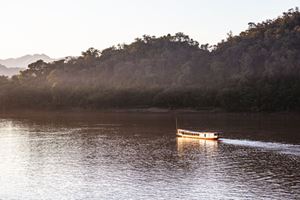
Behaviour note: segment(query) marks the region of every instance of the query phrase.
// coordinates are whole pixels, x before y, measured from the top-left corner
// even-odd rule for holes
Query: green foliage
[[[220,107],[232,111],[294,111],[300,109],[300,14],[297,8],[290,10],[277,19],[264,21],[256,24],[250,21],[248,29],[235,37],[230,31],[226,40],[213,47],[208,44],[201,44],[182,33],[158,37],[145,35],[128,45],[123,43],[100,51],[91,47],[79,57],[75,58],[69,57],[62,60],[49,63],[40,60],[29,65],[27,69],[11,79],[0,77],[0,101],[2,109],[19,108],[72,108],[77,107],[94,109],[112,107],[116,108],[139,107],[193,108],[199,109]]]

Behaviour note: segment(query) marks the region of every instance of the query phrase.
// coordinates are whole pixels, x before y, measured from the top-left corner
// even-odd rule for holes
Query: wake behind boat
[[[199,139],[212,140],[218,140],[219,138],[219,137],[218,133],[214,132],[204,132],[192,131],[181,129],[177,129],[177,131],[176,135],[179,137],[183,137]]]

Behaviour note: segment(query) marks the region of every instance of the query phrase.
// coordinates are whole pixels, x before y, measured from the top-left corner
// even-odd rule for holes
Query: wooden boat
[[[176,119],[176,133],[177,137],[192,138],[198,139],[211,140],[218,140],[219,138],[219,134],[215,132],[206,132],[192,131],[188,130],[180,129],[177,128],[177,117]]]
[[[192,131],[181,129],[177,129],[177,131],[176,135],[179,137],[193,138],[197,139],[214,140],[218,140],[219,138],[219,137],[218,133],[214,132],[204,132]]]

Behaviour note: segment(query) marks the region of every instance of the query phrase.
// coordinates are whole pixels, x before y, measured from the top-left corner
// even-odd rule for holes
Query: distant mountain
[[[10,77],[17,74],[22,70],[25,70],[25,68],[8,68],[5,66],[0,64],[0,75],[2,75]]]
[[[28,65],[32,63],[37,61],[38,60],[42,60],[46,62],[51,62],[56,60],[44,54],[35,54],[33,55],[27,55],[17,58],[12,58],[0,60],[0,64],[1,64],[9,68],[27,68]]]

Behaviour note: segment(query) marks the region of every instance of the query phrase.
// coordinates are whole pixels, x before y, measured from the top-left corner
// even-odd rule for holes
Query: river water
[[[192,139],[175,138],[175,114],[162,113],[21,113],[23,114],[0,115],[0,199],[143,199],[299,199],[300,195],[300,116],[283,114],[279,115],[265,114],[207,114],[195,113],[177,114],[180,128],[195,130],[217,131],[221,133],[222,139],[218,141],[207,141]]]

